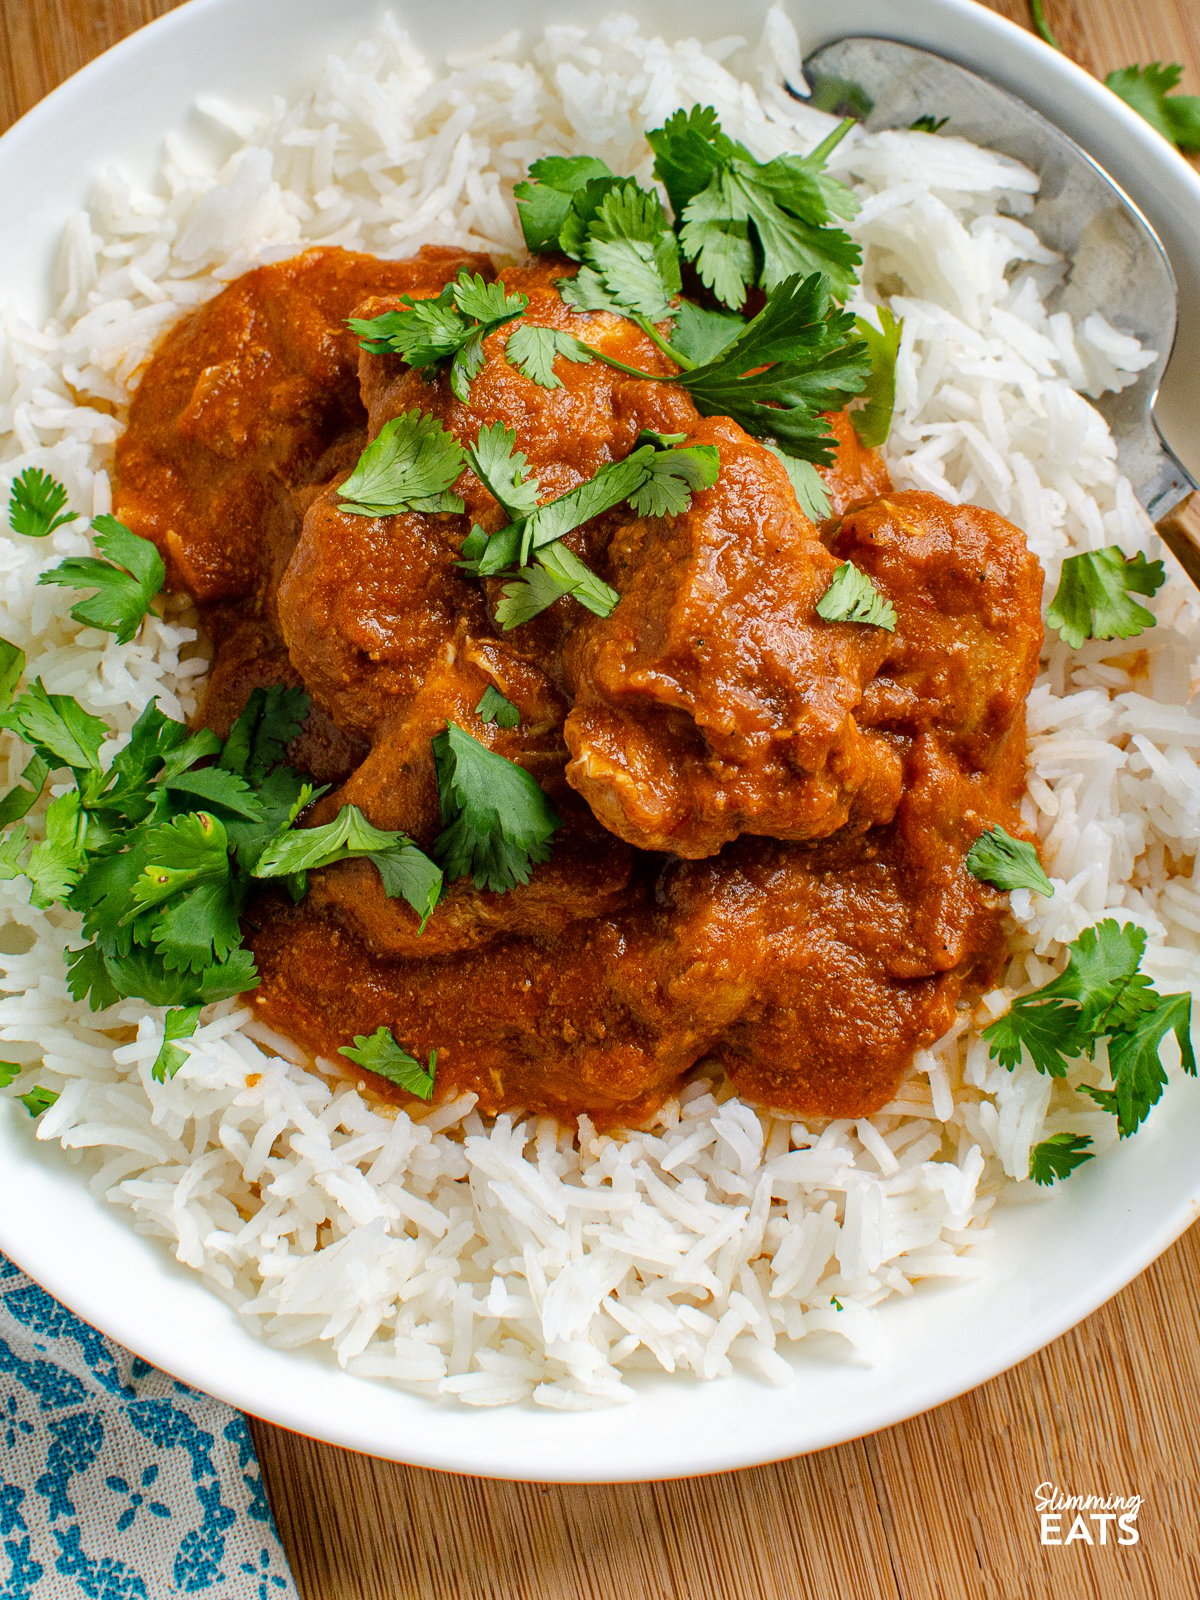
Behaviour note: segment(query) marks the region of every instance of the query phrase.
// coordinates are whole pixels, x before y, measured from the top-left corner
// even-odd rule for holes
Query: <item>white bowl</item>
[[[1081,1171],[1042,1205],[1004,1209],[980,1255],[981,1275],[948,1288],[926,1288],[881,1312],[889,1351],[875,1367],[855,1365],[803,1350],[792,1386],[780,1390],[740,1376],[706,1384],[688,1378],[641,1381],[635,1402],[604,1411],[567,1415],[532,1407],[486,1411],[442,1407],[348,1375],[317,1355],[275,1351],[254,1339],[200,1282],[95,1199],[56,1148],[37,1144],[26,1113],[11,1102],[0,1106],[0,1248],[77,1312],[139,1354],[184,1380],[270,1421],[341,1445],[414,1464],[501,1477],[601,1482],[686,1475],[744,1466],[827,1446],[901,1420],[963,1392],[1030,1354],[1088,1314],[1152,1261],[1199,1213],[1200,1090],[1177,1082],[1139,1136]],[[0,289],[42,314],[53,248],[66,210],[84,201],[93,170],[113,161],[149,176],[166,132],[181,127],[197,94],[253,101],[303,88],[329,54],[369,31],[389,8],[433,54],[546,20],[594,22],[596,0],[460,0],[452,7],[396,0],[192,0],[96,61],[48,98],[0,141]],[[790,0],[805,49],[853,32],[888,34],[956,58],[1023,96],[1082,143],[1138,201],[1166,243],[1180,284],[1180,338],[1164,390],[1162,421],[1181,456],[1200,470],[1200,326],[1200,178],[1161,138],[1087,74],[1022,31],[967,0]],[[724,36],[732,23],[726,0],[639,0],[642,24],[670,35]],[[735,17],[738,30],[756,33],[766,0],[743,0]]]

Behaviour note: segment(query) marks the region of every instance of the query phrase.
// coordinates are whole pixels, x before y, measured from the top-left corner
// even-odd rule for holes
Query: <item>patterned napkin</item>
[[[238,1412],[179,1383],[105,1339],[0,1256],[0,1600],[172,1600],[185,1595],[207,1595],[212,1600],[296,1600],[296,1592],[273,1524],[246,1420]]]

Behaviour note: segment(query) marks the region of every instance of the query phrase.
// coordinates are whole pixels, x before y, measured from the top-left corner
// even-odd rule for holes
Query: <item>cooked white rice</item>
[[[997,1198],[1026,1198],[1031,1143],[1064,1126],[1111,1144],[1113,1120],[1027,1068],[1010,1074],[989,1060],[977,1026],[1052,972],[1058,946],[1107,913],[1148,928],[1156,978],[1185,987],[1200,938],[1200,717],[1191,698],[1198,612],[1187,584],[1171,581],[1154,601],[1159,626],[1132,641],[1069,650],[1052,638],[1030,708],[1032,766],[1027,811],[1056,884],[1053,901],[1013,894],[1017,930],[1007,982],[919,1061],[897,1100],[872,1119],[813,1126],[760,1113],[701,1075],[645,1131],[603,1136],[537,1119],[481,1118],[468,1097],[428,1112],[394,1114],[306,1069],[236,1001],[213,1008],[173,1082],[150,1081],[163,1024],[132,1000],[97,1018],[68,999],[61,956],[76,919],[30,907],[23,882],[0,885],[10,926],[0,958],[2,1054],[29,1064],[14,1093],[39,1083],[60,1094],[36,1131],[75,1154],[82,1181],[197,1271],[273,1344],[327,1342],[351,1371],[472,1404],[596,1405],[628,1396],[627,1375],[646,1367],[719,1378],[737,1363],[786,1383],[792,1341],[834,1331],[868,1355],[880,1332],[872,1307],[926,1278],[967,1274]],[[643,131],[680,105],[706,101],[760,157],[814,144],[830,124],[779,88],[799,56],[788,22],[773,14],[761,49],[726,67],[739,42],[663,44],[620,17],[590,32],[556,27],[528,53],[515,36],[441,67],[423,61],[395,26],[330,62],[310,96],[265,110],[203,104],[223,154],[214,162],[173,141],[152,192],[105,173],[90,211],[68,219],[62,251],[60,311],[44,330],[8,311],[0,383],[4,479],[33,464],[62,477],[80,511],[109,509],[108,465],[129,383],[156,339],[176,316],[252,265],[324,243],[401,256],[430,241],[519,253],[510,187],[537,155],[585,150],[648,179]],[[1056,262],[1019,220],[1037,180],[1014,162],[948,137],[899,132],[847,138],[834,163],[862,194],[863,303],[888,302],[906,321],[889,458],[898,483],[992,506],[1024,527],[1052,582],[1064,553],[1115,543],[1160,554],[1151,527],[1120,476],[1107,426],[1085,397],[1125,384],[1149,357],[1095,314],[1077,325],[1043,307]],[[149,621],[131,646],[70,622],[61,590],[34,586],[38,572],[89,547],[83,520],[42,541],[0,541],[0,634],[26,649],[30,669],[124,733],[152,695],[174,716],[191,711],[204,660],[186,609]],[[15,783],[24,756],[10,737],[0,758]]]

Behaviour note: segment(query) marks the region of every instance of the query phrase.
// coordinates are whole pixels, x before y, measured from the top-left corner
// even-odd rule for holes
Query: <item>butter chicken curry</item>
[[[859,1116],[887,1102],[910,1062],[995,975],[1004,949],[1005,897],[967,872],[964,857],[983,831],[999,825],[1018,835],[1025,757],[1024,707],[1041,647],[1041,572],[1020,531],[990,512],[892,488],[882,458],[860,444],[846,413],[831,418],[837,458],[822,471],[832,514],[818,525],[805,514],[778,455],[727,417],[701,414],[685,386],[640,378],[604,361],[559,360],[553,388],[534,381],[503,354],[518,325],[579,333],[607,358],[663,379],[676,369],[635,320],[565,306],[558,286],[575,265],[546,255],[498,272],[487,258],[432,248],[398,263],[326,248],[246,274],[168,333],[142,377],[116,457],[116,512],[165,556],[171,585],[194,597],[214,652],[201,721],[224,735],[256,686],[302,685],[313,708],[289,756],[327,789],[302,822],[320,825],[352,803],[373,823],[433,849],[444,824],[432,742],[451,724],[532,775],[558,814],[548,856],[503,894],[459,875],[424,925],[365,858],[316,871],[301,903],[267,886],[249,906],[246,932],[263,980],[252,1002],[274,1026],[323,1058],[382,1026],[418,1058],[436,1049],[438,1094],[474,1090],[486,1111],[520,1108],[617,1124],[643,1120],[701,1059],[716,1059],[743,1096],[791,1113]],[[478,576],[461,558],[470,527],[492,535],[511,518],[470,466],[454,485],[464,511],[349,512],[339,491],[370,440],[414,410],[433,417],[465,448],[490,424],[509,428],[545,503],[628,457],[646,433],[717,450],[720,474],[675,514],[635,514],[626,501],[582,522],[562,543],[621,597],[604,616],[565,595],[517,628],[498,624],[499,577]],[[360,343],[346,325],[435,296],[464,270],[528,298],[526,313],[483,337],[470,386]],[[894,628],[825,618],[816,607],[849,561],[894,611]],[[484,721],[489,687],[520,714]]]

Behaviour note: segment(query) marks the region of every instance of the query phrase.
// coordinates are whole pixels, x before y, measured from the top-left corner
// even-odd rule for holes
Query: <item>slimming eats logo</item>
[[[1140,1495],[1067,1495],[1055,1484],[1046,1482],[1038,1485],[1034,1492],[1035,1505],[1039,1515],[1040,1543],[1044,1545],[1099,1544],[1135,1545],[1138,1541],[1137,1517],[1144,1501]]]

